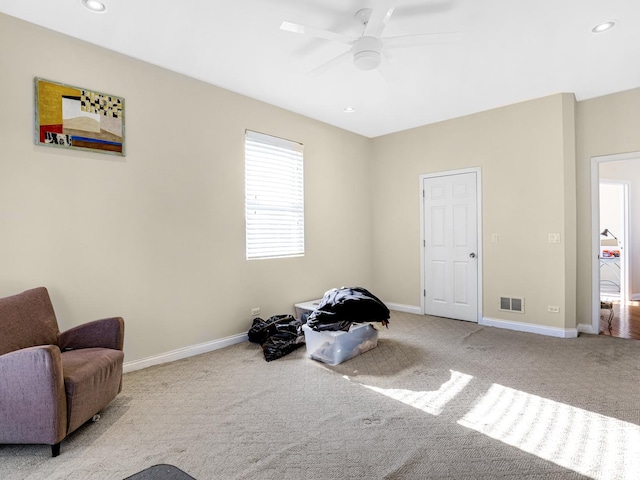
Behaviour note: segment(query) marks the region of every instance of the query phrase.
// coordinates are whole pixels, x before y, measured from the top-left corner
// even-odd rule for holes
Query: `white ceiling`
[[[366,136],[373,137],[559,92],[574,92],[578,101],[640,86],[640,0],[400,0],[382,36],[408,35],[435,32],[459,32],[458,40],[394,50],[382,76],[378,71],[359,71],[347,57],[331,70],[310,76],[308,72],[348,49],[345,45],[279,30],[283,20],[359,37],[363,28],[353,16],[360,8],[375,8],[382,0],[103,0],[108,10],[100,15],[84,9],[80,0],[0,0],[0,12],[13,16],[286,109]],[[595,25],[608,20],[617,20],[616,28],[600,34],[590,32]],[[344,113],[345,105],[356,107],[355,113]]]

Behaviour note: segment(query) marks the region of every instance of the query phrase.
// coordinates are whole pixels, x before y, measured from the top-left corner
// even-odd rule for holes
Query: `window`
[[[245,138],[245,205],[246,227],[246,259],[272,258],[304,255],[304,201],[303,178],[303,146],[298,143],[247,130]]]

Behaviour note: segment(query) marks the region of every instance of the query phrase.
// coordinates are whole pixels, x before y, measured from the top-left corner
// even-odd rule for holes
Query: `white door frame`
[[[630,160],[640,160],[640,152],[631,152],[632,153],[606,155],[591,157],[591,250],[592,264],[591,268],[592,292],[592,317],[591,330],[585,333],[599,334],[600,316],[600,263],[599,259],[600,251],[600,217],[599,213],[600,203],[599,189],[600,183],[599,164],[607,162]],[[625,220],[625,231],[626,229],[625,247],[626,251],[622,261],[626,261],[625,278],[622,282],[628,290],[629,282],[629,266],[628,261],[631,244],[630,231],[628,220],[629,213],[627,207],[627,214]]]
[[[419,179],[420,228],[420,270],[421,274],[420,299],[421,313],[425,315],[425,287],[426,283],[425,276],[425,247],[426,243],[424,218],[425,220],[423,190],[424,180],[430,178],[463,174],[468,173],[476,173],[476,194],[477,216],[477,287],[477,314],[476,319],[479,324],[482,320],[483,304],[483,298],[482,294],[483,290],[482,275],[483,267],[482,224],[482,188],[481,167],[473,167],[462,169],[437,172],[426,174],[420,174]]]

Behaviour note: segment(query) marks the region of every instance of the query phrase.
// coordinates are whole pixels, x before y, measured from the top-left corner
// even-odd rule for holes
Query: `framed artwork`
[[[77,149],[125,156],[125,143],[124,98],[59,83],[35,77],[35,144],[70,149]]]

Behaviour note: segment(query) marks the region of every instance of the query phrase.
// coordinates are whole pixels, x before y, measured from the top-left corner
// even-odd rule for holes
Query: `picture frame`
[[[69,85],[35,77],[34,81],[35,95],[35,129],[34,136],[35,144],[67,149],[88,151],[125,156],[125,105],[124,98],[84,88]]]

